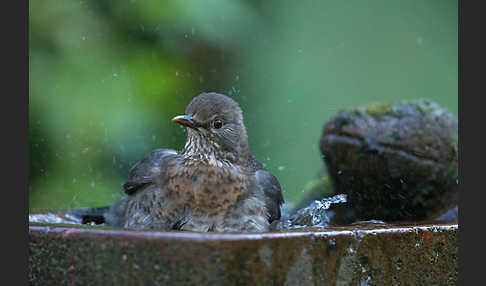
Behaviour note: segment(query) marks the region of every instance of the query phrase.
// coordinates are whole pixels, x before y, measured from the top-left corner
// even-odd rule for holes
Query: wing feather
[[[280,220],[281,214],[281,206],[284,202],[283,196],[281,191],[281,187],[276,177],[264,169],[261,169],[256,171],[254,176],[257,184],[263,191],[265,198],[265,203],[267,210],[269,213],[269,221],[270,223],[276,220]]]
[[[166,171],[167,167],[173,159],[180,155],[174,150],[168,149],[156,149],[151,152],[140,161],[132,167],[128,174],[128,178],[126,182],[123,186],[124,192],[129,195],[133,195],[140,190],[153,183],[157,177],[160,178]]]

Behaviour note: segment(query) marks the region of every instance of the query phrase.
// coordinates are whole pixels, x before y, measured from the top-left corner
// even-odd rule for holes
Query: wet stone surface
[[[172,232],[142,232],[95,227],[80,227],[72,225],[30,223],[29,232],[29,278],[32,285],[171,285],[175,284],[192,285],[456,285],[458,276],[458,224],[405,225],[367,224],[328,228],[324,230],[305,230],[252,234]]]
[[[336,193],[348,194],[348,204],[336,208],[336,222],[345,224],[358,220],[378,219],[388,221],[417,221],[436,218],[457,206],[458,194],[458,132],[457,121],[449,112],[430,100],[421,99],[409,101],[401,101],[389,104],[377,104],[342,111],[325,124],[320,143],[320,148]]]

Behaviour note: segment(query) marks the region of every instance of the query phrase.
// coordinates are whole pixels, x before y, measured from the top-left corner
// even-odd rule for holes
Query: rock
[[[320,148],[336,193],[347,194],[348,203],[340,206],[341,212],[336,218],[342,217],[340,223],[348,223],[354,220],[366,220],[375,219],[389,221],[413,221],[437,218],[448,210],[458,205],[458,132],[457,121],[452,114],[434,102],[426,99],[408,101],[401,101],[389,104],[378,104],[342,111],[325,124],[320,143]]]

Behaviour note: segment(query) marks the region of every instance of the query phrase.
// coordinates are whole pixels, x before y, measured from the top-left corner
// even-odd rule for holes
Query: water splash
[[[315,200],[308,206],[299,210],[293,215],[287,218],[283,218],[279,224],[278,228],[282,230],[288,230],[305,228],[310,227],[324,228],[328,226],[330,221],[330,217],[328,216],[326,211],[330,208],[332,204],[343,203],[347,202],[347,196],[344,194],[339,194],[334,196],[325,198],[321,200]]]

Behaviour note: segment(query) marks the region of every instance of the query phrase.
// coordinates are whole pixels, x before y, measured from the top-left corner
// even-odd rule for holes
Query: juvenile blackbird
[[[190,102],[184,115],[174,117],[172,121],[187,127],[187,139],[184,149],[179,152],[167,149],[157,149],[151,152],[130,170],[127,182],[122,186],[128,197],[112,205],[103,216],[107,225],[136,229],[176,230],[228,232],[257,232],[268,231],[272,222],[278,222],[281,216],[280,207],[284,200],[278,180],[261,165],[250,153],[247,134],[243,121],[242,111],[236,102],[227,96],[215,93],[202,93]]]

